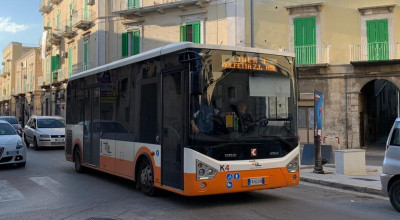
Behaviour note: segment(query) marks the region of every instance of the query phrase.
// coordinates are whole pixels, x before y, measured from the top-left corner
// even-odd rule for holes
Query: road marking
[[[20,200],[24,199],[24,198],[23,194],[19,191],[12,185],[6,180],[0,180],[0,202],[2,202]]]
[[[46,189],[55,194],[60,194],[61,188],[62,185],[58,182],[51,178],[47,176],[45,177],[34,177],[28,178],[37,184],[41,186]]]

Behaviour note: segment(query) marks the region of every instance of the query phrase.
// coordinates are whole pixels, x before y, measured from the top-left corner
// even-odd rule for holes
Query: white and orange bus
[[[186,43],[176,43],[133,56],[74,75],[70,79],[67,87],[66,120],[66,144],[65,151],[66,159],[74,163],[77,172],[81,172],[88,168],[108,173],[135,181],[137,187],[146,194],[153,195],[159,188],[183,195],[191,196],[230,193],[293,186],[299,184],[299,148],[297,130],[296,76],[293,53],[282,52],[252,48]],[[212,109],[208,113],[205,109]]]

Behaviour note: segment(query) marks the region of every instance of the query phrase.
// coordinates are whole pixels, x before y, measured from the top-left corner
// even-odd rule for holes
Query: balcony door
[[[381,20],[375,20],[367,21],[367,41],[368,59],[369,61],[388,60],[389,58],[388,32],[388,21],[387,19],[383,19]]]
[[[301,65],[308,64],[316,64],[316,17],[306,17],[304,18],[295,18],[293,22],[294,24],[294,45],[296,57],[296,63]]]

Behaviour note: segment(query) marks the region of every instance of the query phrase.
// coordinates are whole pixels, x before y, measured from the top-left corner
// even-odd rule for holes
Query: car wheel
[[[26,146],[28,149],[30,145],[25,134],[24,135],[24,141],[26,145]]]
[[[22,162],[24,163],[18,163],[17,166],[20,167],[25,167],[26,163],[27,162]]]
[[[141,162],[138,176],[137,181],[139,181],[139,186],[142,192],[147,195],[150,196],[155,196],[156,194],[156,190],[154,186],[154,174],[153,169],[148,159],[143,159]]]
[[[84,171],[84,167],[82,165],[81,158],[81,154],[79,148],[76,151],[75,149],[74,156],[74,165],[76,172],[81,173],[85,172]]]
[[[38,146],[36,137],[34,137],[34,144],[33,142],[34,146],[34,150],[39,150],[39,146]]]
[[[389,195],[390,201],[393,207],[399,212],[400,212],[400,179],[398,180],[396,180],[390,187],[389,191]]]

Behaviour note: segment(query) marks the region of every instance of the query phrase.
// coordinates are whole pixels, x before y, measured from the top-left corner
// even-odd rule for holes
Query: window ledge
[[[306,10],[306,9],[310,10],[310,9],[316,12],[322,11],[321,10],[321,9],[324,4],[323,2],[318,2],[320,3],[315,3],[305,4],[295,5],[285,6],[285,7],[289,13],[290,14],[294,14],[299,11],[302,10]]]
[[[389,65],[400,64],[400,59],[394,59],[390,60],[385,60],[367,61],[351,61],[350,64],[352,64],[354,66],[372,66],[385,65]]]
[[[393,10],[396,5],[394,4],[390,5],[388,5],[374,6],[358,8],[359,11],[361,15],[376,14],[384,14],[393,12]]]

